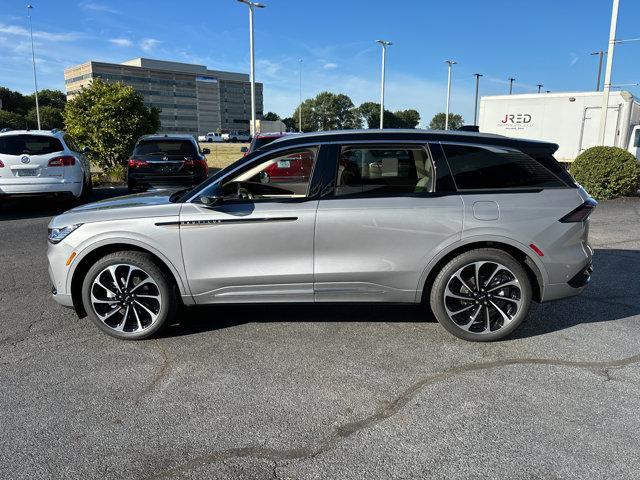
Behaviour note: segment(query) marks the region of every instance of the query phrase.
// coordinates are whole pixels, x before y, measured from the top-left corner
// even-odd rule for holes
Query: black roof
[[[380,141],[399,142],[403,141],[454,142],[511,147],[520,149],[532,153],[544,153],[553,154],[558,148],[557,144],[533,140],[512,138],[499,135],[464,131],[423,130],[415,129],[369,129],[367,130],[354,130],[324,131],[284,136],[265,145],[259,150],[266,151],[283,147],[307,144],[315,142],[321,143],[359,141]]]

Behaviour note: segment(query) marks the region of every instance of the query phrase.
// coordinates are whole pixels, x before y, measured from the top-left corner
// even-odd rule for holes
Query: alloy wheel
[[[455,272],[448,281],[444,293],[444,305],[447,315],[458,327],[464,331],[479,335],[493,333],[509,325],[520,312],[522,305],[522,291],[519,281],[513,272],[502,264],[495,261],[477,261],[466,265]]]
[[[146,272],[137,266],[122,263],[109,266],[100,271],[93,281],[90,291],[90,300],[94,311],[99,319],[107,326],[117,332],[126,333],[138,333],[151,327],[157,321],[162,305],[162,300],[159,287],[155,280]]]

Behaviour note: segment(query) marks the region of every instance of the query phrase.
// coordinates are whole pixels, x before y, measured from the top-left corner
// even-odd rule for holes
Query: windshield
[[[198,155],[194,143],[188,140],[177,140],[163,139],[161,140],[143,140],[138,143],[135,148],[133,154],[135,156],[161,155],[172,156],[179,156],[184,157]]]
[[[20,155],[24,154],[33,155],[43,155],[63,151],[64,149],[61,142],[57,138],[48,136],[23,134],[25,135],[18,135],[4,136],[0,137],[0,154],[15,155]]]

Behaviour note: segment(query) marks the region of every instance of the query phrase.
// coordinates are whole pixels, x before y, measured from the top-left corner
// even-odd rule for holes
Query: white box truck
[[[559,148],[555,155],[557,160],[563,162],[571,162],[583,151],[598,144],[600,121],[603,98],[603,92],[577,92],[573,93],[550,93],[495,96],[485,96],[481,98],[479,116],[479,132],[499,134],[511,137],[535,139],[557,143]],[[627,91],[615,91],[610,93],[605,132],[605,145],[625,148],[640,160],[640,103]]]

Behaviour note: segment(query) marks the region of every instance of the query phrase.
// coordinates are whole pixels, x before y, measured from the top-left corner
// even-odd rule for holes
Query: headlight
[[[71,233],[83,224],[76,224],[72,225],[59,228],[48,228],[48,239],[50,243],[54,244],[58,243],[64,239]]]

